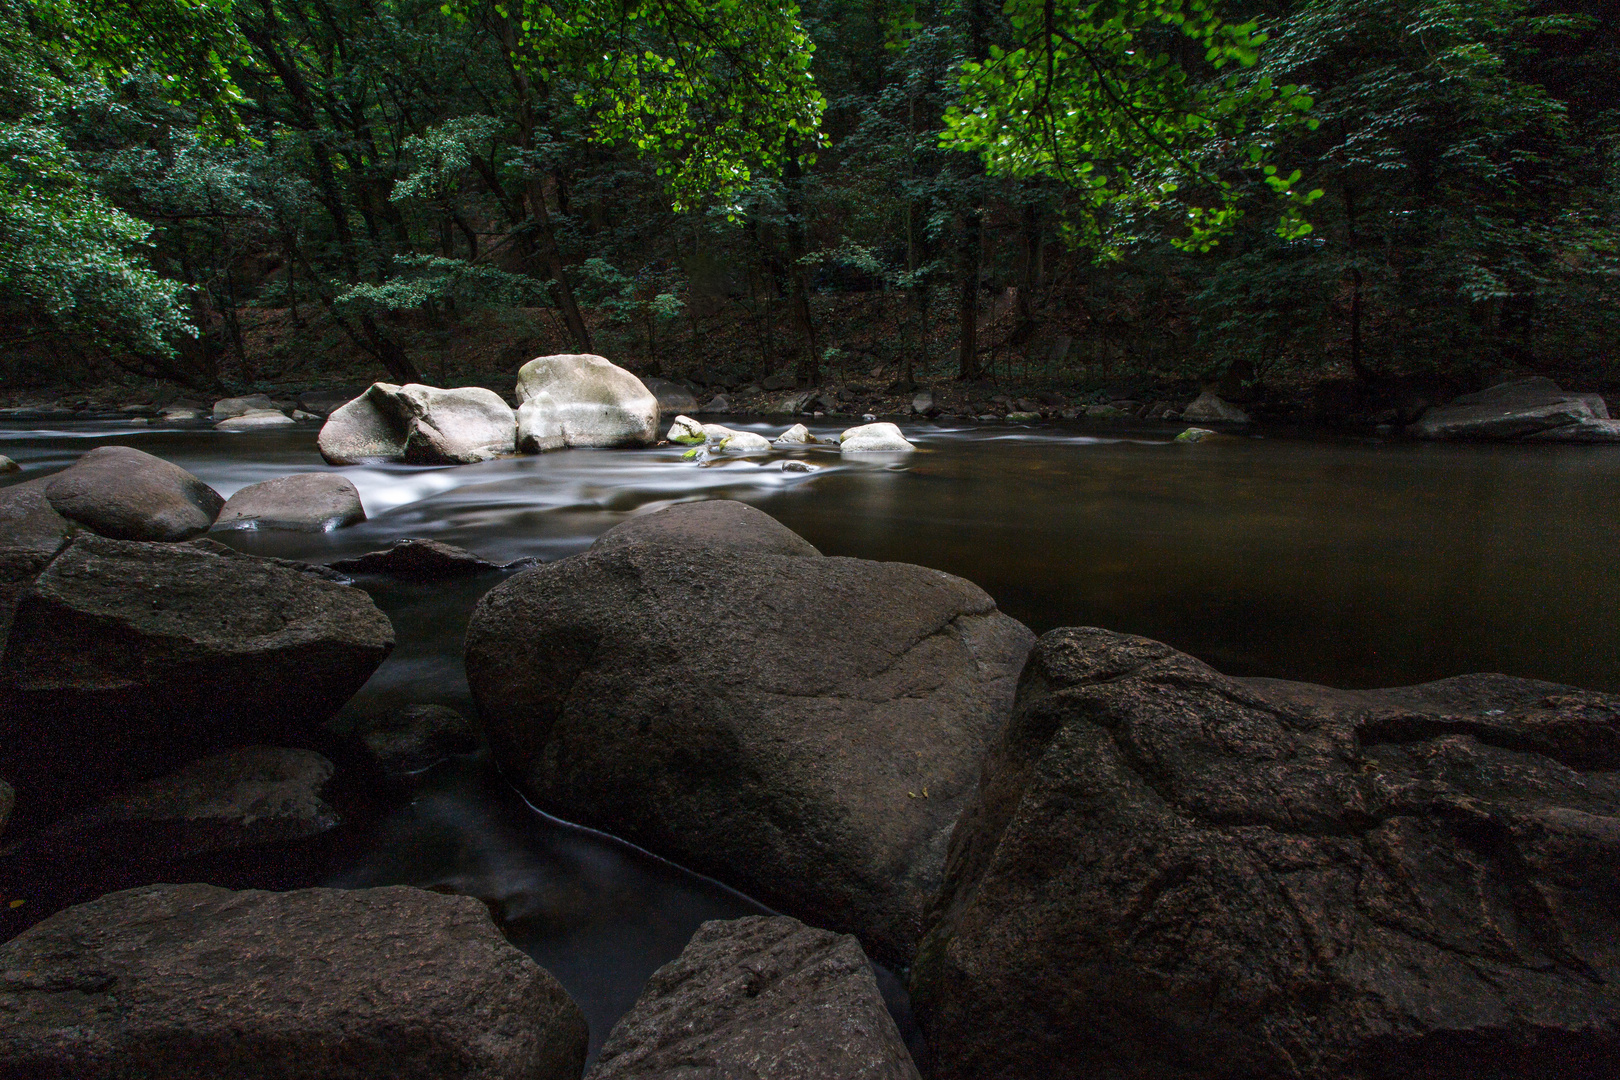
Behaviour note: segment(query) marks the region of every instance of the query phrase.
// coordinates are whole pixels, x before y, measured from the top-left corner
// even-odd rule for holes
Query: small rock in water
[[[778,444],[807,444],[819,442],[803,423],[798,423],[786,430],[774,440]]]
[[[867,413],[862,415],[861,419],[866,422],[872,422],[877,419],[875,414]]]
[[[294,409],[291,414],[291,418],[296,422],[306,422],[319,421],[324,419],[321,415],[305,411],[301,409]]]
[[[1038,412],[1026,411],[1009,412],[1005,418],[1008,422],[1023,423],[1034,422],[1039,420],[1040,416]]]
[[[1194,427],[1190,427],[1175,437],[1174,441],[1178,443],[1197,443],[1212,439],[1218,441],[1233,438],[1209,429]]]
[[[715,396],[698,410],[700,413],[711,414],[726,414],[731,412],[732,408],[728,398],[723,394]]]
[[[768,452],[771,448],[770,442],[762,436],[754,432],[742,431],[734,431],[717,444],[718,449],[741,453],[755,453]]]
[[[487,561],[467,550],[432,540],[411,538],[395,542],[389,548],[368,553],[357,558],[337,561],[330,565],[334,569],[352,573],[377,573],[417,582],[433,581],[472,575],[507,568],[518,564],[498,564]]]
[[[216,430],[231,431],[255,430],[264,428],[295,425],[294,420],[278,410],[256,410],[215,423]]]
[[[848,429],[840,437],[841,452],[910,452],[916,448],[903,435],[898,427],[892,423],[884,422],[868,424]]]
[[[477,751],[479,742],[478,735],[469,721],[455,710],[440,705],[417,704],[406,706],[385,720],[367,729],[360,738],[368,752],[388,774],[403,775],[422,771],[453,755]]]
[[[21,466],[12,459],[4,455],[0,455],[0,474],[20,472]]]
[[[690,449],[682,455],[683,459],[693,461],[699,465],[706,465],[711,461],[712,455],[707,446],[698,446]]]
[[[666,436],[667,440],[671,442],[686,444],[702,444],[708,440],[703,425],[686,415],[678,415],[672,423]]]
[[[796,460],[788,460],[783,462],[781,467],[784,472],[797,472],[808,473],[816,471],[821,467],[807,462]]]
[[[326,532],[367,520],[358,491],[347,477],[332,473],[306,473],[269,480],[241,489],[228,500],[215,522],[215,528],[252,529],[273,529],[309,532]]]

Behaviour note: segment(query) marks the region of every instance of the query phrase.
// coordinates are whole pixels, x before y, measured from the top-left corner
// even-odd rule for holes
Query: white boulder
[[[227,398],[215,402],[212,412],[212,418],[217,421],[239,417],[251,412],[273,410],[277,410],[274,402],[266,394],[256,394],[246,396]]]
[[[777,444],[807,444],[819,442],[802,423],[797,423],[785,431],[774,440]]]
[[[651,445],[657,441],[659,406],[657,397],[633,374],[602,357],[589,354],[562,354],[537,358],[526,363],[518,372],[517,393],[520,403],[517,414],[518,448],[531,453],[566,447],[602,447]]]
[[[843,453],[864,452],[909,452],[915,450],[914,445],[907,440],[895,424],[888,422],[877,422],[854,427],[844,431],[840,437],[840,448]]]
[[[733,431],[717,443],[717,449],[742,453],[751,453],[770,452],[771,442],[757,433],[745,431]]]
[[[419,384],[397,385],[377,382],[355,399],[331,413],[318,435],[318,448],[328,464],[341,465],[380,461],[404,461],[416,464],[463,464],[481,461],[515,451],[516,422],[510,407],[494,392],[480,387],[442,389]]]
[[[216,430],[241,431],[284,426],[295,426],[295,421],[278,410],[270,409],[256,409],[215,423]]]

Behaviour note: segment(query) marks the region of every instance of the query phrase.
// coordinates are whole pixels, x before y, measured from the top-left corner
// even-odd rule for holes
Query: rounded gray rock
[[[364,521],[366,517],[358,491],[348,478],[334,473],[307,473],[273,479],[243,488],[228,498],[215,523],[215,528],[264,529],[315,532],[327,532]]]
[[[660,409],[659,400],[634,374],[595,354],[561,354],[535,358],[519,369],[516,391],[520,402],[517,412],[519,448],[528,454],[569,447],[610,447],[651,445],[656,442]]]
[[[773,551],[781,539],[733,524],[752,515],[724,504],[702,503],[661,525],[653,514],[584,553],[518,574],[482,598],[467,629],[466,672],[493,751],[502,768],[549,813],[615,834],[685,866],[713,876],[805,921],[857,934],[870,952],[887,962],[906,963],[919,937],[924,908],[940,882],[946,844],[957,815],[973,794],[983,754],[1010,709],[1015,682],[1034,637],[970,582],[924,567]],[[765,541],[750,548],[728,540],[739,532]],[[723,542],[700,546],[687,538],[708,533]]]
[[[105,446],[89,451],[67,469],[46,478],[45,495],[57,513],[107,537],[123,540],[176,541],[187,539],[208,530],[225,502],[221,496],[191,473],[167,461],[127,446]]]
[[[420,384],[397,385],[377,382],[361,395],[329,414],[317,438],[317,446],[327,463],[338,465],[401,460],[415,465],[471,464],[515,451],[517,424],[511,408],[495,392],[479,387],[441,389]]]
[[[637,543],[689,548],[694,551],[722,548],[792,556],[821,556],[820,552],[810,543],[766,513],[744,503],[732,500],[709,500],[674,505],[652,513],[634,516],[603,533],[594,543],[591,550],[601,552]]]
[[[76,1080],[295,1080],[578,1080],[586,1052],[586,1024],[577,1006],[547,972],[503,939],[480,901],[405,887],[234,892],[206,885],[157,885],[116,893],[57,914],[0,947],[0,1079],[72,1078]]]

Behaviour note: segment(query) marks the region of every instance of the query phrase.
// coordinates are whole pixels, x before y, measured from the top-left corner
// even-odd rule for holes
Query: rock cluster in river
[[[513,411],[495,392],[479,387],[443,389],[417,384],[396,385],[377,382],[361,395],[332,413],[321,428],[316,444],[328,464],[356,464],[381,461],[402,461],[414,464],[467,464],[515,451],[517,426]]]
[[[601,828],[744,890],[806,921],[856,934],[878,958],[905,963],[916,946],[924,907],[938,884],[949,830],[973,792],[982,755],[1004,718],[1032,635],[968,581],[917,566],[825,557],[768,516],[739,504],[717,501],[675,507],[620,524],[585,553],[519,574],[482,598],[467,629],[467,675],[496,758],[541,807],[566,819]]]
[[[937,1078],[1337,1078],[1609,1075],[1620,1056],[1620,772],[1620,699],[1547,683],[1482,674],[1392,690],[1344,691],[1272,680],[1228,678],[1158,642],[1096,629],[1060,629],[1042,637],[1022,678],[1016,711],[986,763],[981,789],[953,838],[942,891],[913,973],[914,1000],[933,1050]]]
[[[136,1077],[190,1080],[320,1077],[330,1080],[577,1080],[584,1064],[588,1031],[578,1007],[549,974],[502,938],[481,902],[404,887],[240,892],[191,884],[151,886],[113,894],[57,914],[0,947],[0,1076],[8,1080],[62,1077],[90,1080]]]

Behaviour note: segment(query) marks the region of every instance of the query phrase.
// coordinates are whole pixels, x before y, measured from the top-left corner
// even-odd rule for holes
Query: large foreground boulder
[[[1457,397],[1444,406],[1429,409],[1407,429],[1409,434],[1428,439],[1464,439],[1509,440],[1530,437],[1558,438],[1550,433],[1570,429],[1571,441],[1608,441],[1602,434],[1608,429],[1609,412],[1601,395],[1566,392],[1552,379],[1536,377],[1502,383],[1478,392]]]
[[[567,447],[608,447],[653,445],[657,440],[659,400],[635,375],[600,356],[589,354],[563,354],[536,358],[523,365],[518,374],[518,443],[523,452],[534,453]]]
[[[1231,1078],[1476,1078],[1613,1076],[1620,1044],[1620,698],[1499,675],[1468,675],[1414,687],[1350,692],[1272,680],[1228,678],[1161,643],[1096,629],[1062,629],[1043,636],[1022,679],[1016,713],[986,766],[981,793],[955,835],[937,916],[913,970],[913,996],[941,1078]]]
[[[655,972],[631,1012],[616,1024],[587,1080],[675,1080],[687,1077],[768,1078],[772,1080],[917,1080],[918,1072],[883,1001],[869,963],[855,938],[811,928],[790,917],[750,917],[704,923],[678,958]]]
[[[393,460],[425,465],[474,463],[515,452],[516,424],[512,409],[493,391],[479,387],[442,389],[419,384],[397,385],[377,382],[354,400],[330,413],[316,440],[324,460],[336,466]]]
[[[105,446],[89,451],[67,469],[46,478],[45,495],[57,513],[107,537],[124,540],[153,541],[180,541],[207,531],[225,503],[220,495],[192,474],[168,461],[129,447]]]
[[[47,477],[0,488],[0,652],[4,648],[12,617],[18,598],[64,545],[77,525],[57,514],[45,496]]]
[[[403,887],[356,890],[308,889],[285,893],[227,890],[204,885],[158,885],[116,893],[62,912],[0,947],[0,1072],[5,1080],[142,1078],[146,1080],[290,1080],[296,1076],[330,1080],[578,1080],[588,1040],[583,1014],[551,976],[501,937],[480,901]]]
[[[325,532],[362,522],[366,517],[358,491],[348,478],[334,473],[305,473],[264,481],[239,490],[227,500],[215,523],[217,528],[283,530],[309,532]]]
[[[728,883],[807,921],[858,934],[870,952],[888,962],[907,962],[918,940],[922,909],[938,885],[950,828],[975,787],[982,754],[1004,720],[1032,635],[970,582],[918,566],[819,556],[809,545],[785,543],[780,526],[753,509],[712,501],[635,518],[582,554],[519,574],[484,596],[470,620],[466,651],[467,675],[499,763],[546,811],[617,835]]]
[[[118,784],[157,776],[212,750],[249,743],[307,744],[325,721],[364,683],[393,647],[392,626],[363,591],[220,547],[135,543],[79,534],[18,601],[10,639],[0,663],[0,699],[6,737],[0,740],[0,772],[19,789],[19,814],[42,801],[91,802]]]
[[[339,825],[339,815],[322,797],[335,769],[330,761],[311,750],[257,746],[238,748],[194,762],[175,772],[120,792],[92,808],[62,818],[0,850],[0,896],[25,899],[16,909],[0,909],[0,939],[64,907],[119,889],[165,881],[192,879],[202,858],[217,866],[225,855],[250,852],[251,884],[274,885],[285,866],[309,848],[314,862],[314,841]]]

